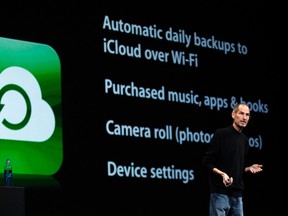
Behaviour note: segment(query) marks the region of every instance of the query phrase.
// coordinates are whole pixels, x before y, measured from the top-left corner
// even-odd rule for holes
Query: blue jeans
[[[242,216],[244,215],[243,210],[243,206],[242,197],[235,197],[217,193],[211,193],[210,198],[209,211],[209,215],[212,216]]]

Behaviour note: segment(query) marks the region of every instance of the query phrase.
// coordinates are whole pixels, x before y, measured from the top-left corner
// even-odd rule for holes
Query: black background
[[[283,148],[282,131],[280,125],[281,111],[280,107],[284,101],[284,82],[279,51],[281,46],[281,13],[269,5],[254,6],[238,4],[224,4],[192,3],[188,5],[182,2],[156,6],[147,2],[130,4],[124,2],[87,4],[87,3],[42,2],[37,4],[20,1],[4,4],[1,16],[1,27],[0,36],[10,38],[47,44],[54,48],[60,57],[62,78],[63,138],[64,159],[61,169],[52,177],[28,177],[16,179],[15,183],[26,188],[26,215],[54,215],[73,214],[114,215],[118,214],[135,215],[182,215],[187,214],[208,215],[209,190],[205,173],[202,169],[201,162],[203,154],[207,148],[207,144],[191,143],[180,145],[172,141],[151,140],[138,138],[109,136],[105,129],[106,120],[111,119],[126,124],[160,127],[170,125],[189,128],[194,131],[203,130],[212,133],[218,127],[226,126],[231,123],[230,109],[210,110],[206,107],[199,108],[191,105],[104,94],[104,79],[108,78],[118,83],[128,83],[133,81],[140,86],[156,88],[163,85],[167,89],[186,92],[192,90],[201,95],[214,95],[222,98],[243,97],[247,100],[256,101],[260,99],[269,105],[269,114],[253,113],[251,121],[246,129],[247,135],[255,136],[260,133],[264,138],[264,146],[262,150],[252,148],[250,154],[252,162],[264,163],[264,172],[256,176],[245,176],[246,186],[244,201],[246,216],[262,215],[268,212],[278,215],[282,210],[282,201],[278,195],[282,189],[281,183],[274,176],[281,171]],[[198,53],[200,62],[198,68],[120,56],[103,53],[103,37],[115,38],[129,44],[139,43],[148,48],[162,50],[183,50],[183,44],[171,43],[113,32],[102,29],[104,15],[142,25],[156,24],[161,28],[171,27],[199,33],[207,37],[212,35],[224,41],[243,41],[249,49],[249,55],[243,56],[234,54],[224,55],[221,51],[202,48],[193,48],[188,51]],[[137,164],[147,167],[161,167],[173,164],[183,169],[194,169],[196,178],[188,184],[172,180],[108,177],[106,163],[110,160],[120,164],[128,164],[132,161]],[[274,12],[277,16],[270,16]]]

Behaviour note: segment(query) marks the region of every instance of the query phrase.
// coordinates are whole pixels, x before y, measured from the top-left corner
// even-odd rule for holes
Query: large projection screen
[[[7,139],[7,133],[2,131],[0,150],[0,165],[11,154],[16,186],[26,186],[28,215],[37,215],[44,210],[48,216],[66,213],[109,215],[123,214],[130,215],[182,215],[187,214],[208,215],[209,189],[206,173],[202,166],[202,158],[216,129],[232,124],[231,112],[234,105],[241,102],[247,103],[251,110],[251,119],[245,131],[249,139],[249,162],[264,164],[264,173],[245,176],[244,204],[247,215],[259,215],[276,208],[274,204],[282,202],[275,197],[271,200],[267,194],[276,194],[274,174],[280,163],[282,129],[277,130],[280,114],[280,106],[283,95],[283,78],[277,72],[277,53],[274,45],[276,32],[263,11],[256,15],[254,9],[236,3],[232,5],[193,3],[189,8],[186,4],[168,5],[158,8],[142,3],[130,5],[122,3],[102,3],[94,5],[81,3],[68,5],[63,3],[39,5],[6,5],[7,10],[1,14],[2,22],[0,37],[0,77],[8,66],[17,66],[30,71],[35,77],[43,94],[43,99],[51,108],[55,117],[55,129],[44,140],[36,142],[24,140],[22,136]],[[15,43],[7,45],[6,40],[22,44],[49,47],[49,52],[53,49],[52,63],[32,47],[20,51]],[[0,80],[2,102],[11,100],[8,96],[4,98],[7,83]],[[27,56],[32,48],[34,55],[29,57],[29,63],[20,58],[14,59],[14,55]],[[0,120],[7,119],[13,122],[12,116],[4,116],[8,109],[0,113]],[[47,117],[44,124],[52,120]]]

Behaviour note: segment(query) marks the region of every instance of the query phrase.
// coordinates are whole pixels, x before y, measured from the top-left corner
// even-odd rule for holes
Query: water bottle
[[[9,159],[8,160],[7,158],[6,163],[4,166],[4,185],[7,186],[12,186],[12,166]]]

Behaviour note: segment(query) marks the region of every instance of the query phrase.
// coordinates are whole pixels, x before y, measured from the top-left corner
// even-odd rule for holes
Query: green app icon
[[[60,168],[62,163],[63,157],[62,122],[61,78],[61,67],[59,58],[55,50],[49,45],[0,37],[0,173],[4,171],[1,168],[1,164],[4,166],[6,160],[10,159],[13,169],[13,173],[20,174],[43,175],[54,175]]]

